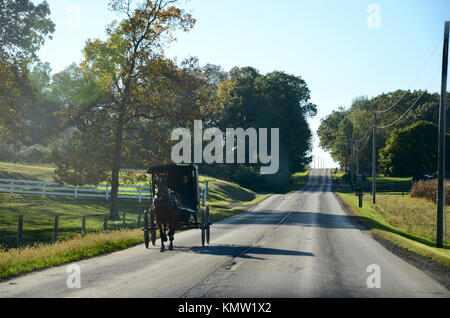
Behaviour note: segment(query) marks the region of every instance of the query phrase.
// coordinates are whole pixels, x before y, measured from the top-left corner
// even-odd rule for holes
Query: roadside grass
[[[45,268],[87,258],[106,253],[128,248],[143,242],[143,238],[142,231],[136,230],[128,230],[109,232],[94,233],[88,234],[84,237],[79,235],[72,239],[59,241],[53,244],[47,244],[43,243],[25,247],[20,249],[0,250],[0,279],[2,279]]]
[[[450,248],[435,248],[436,218],[436,205],[423,199],[412,198],[408,196],[377,195],[377,204],[374,206],[367,195],[364,199],[363,209],[358,207],[358,198],[352,194],[337,193],[347,207],[353,217],[359,222],[365,225],[372,233],[390,241],[412,252],[434,260],[443,265],[450,266]],[[447,207],[447,237],[450,237],[450,211]]]

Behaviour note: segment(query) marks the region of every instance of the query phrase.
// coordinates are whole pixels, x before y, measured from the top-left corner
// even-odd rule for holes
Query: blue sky
[[[226,71],[235,66],[253,66],[263,73],[279,70],[302,77],[310,87],[312,100],[318,107],[318,116],[310,121],[314,132],[320,124],[320,120],[340,106],[349,107],[354,98],[363,95],[370,97],[398,89],[427,89],[437,93],[440,89],[440,77],[438,73],[442,60],[442,45],[444,22],[450,20],[450,0],[369,0],[325,0],[319,1],[283,0],[192,0],[179,2],[198,20],[192,32],[177,34],[177,42],[171,44],[165,53],[171,57],[176,57],[180,60],[190,56],[197,56],[202,64],[210,63],[221,65]],[[73,62],[80,62],[85,41],[89,38],[104,38],[105,26],[117,17],[107,9],[108,0],[49,0],[52,19],[57,27],[52,40],[48,40],[39,53],[41,59],[50,63],[54,72],[60,71]],[[335,165],[329,156],[318,147],[318,141],[315,137],[314,153],[325,161],[327,168]]]

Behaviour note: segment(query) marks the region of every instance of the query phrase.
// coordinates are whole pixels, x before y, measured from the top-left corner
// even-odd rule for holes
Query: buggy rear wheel
[[[210,211],[209,206],[206,206],[206,213],[205,217],[206,221],[205,226],[206,226],[205,231],[206,229],[206,243],[209,244],[210,244]]]
[[[144,238],[145,246],[148,250],[150,240],[149,235],[149,220],[148,211],[145,211],[144,214]]]
[[[151,210],[150,215],[150,227],[151,237],[152,245],[155,246],[156,244],[156,225],[155,214],[153,210]]]
[[[206,246],[205,245],[205,237],[206,231],[205,227],[206,223],[205,210],[203,209],[201,209],[201,237],[202,247]]]

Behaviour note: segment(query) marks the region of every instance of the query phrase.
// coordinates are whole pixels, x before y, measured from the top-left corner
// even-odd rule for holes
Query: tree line
[[[48,163],[56,165],[55,180],[75,185],[109,182],[111,186],[110,218],[118,218],[117,194],[119,183],[119,172],[126,168],[144,169],[149,166],[171,162],[171,132],[178,127],[192,128],[194,120],[202,120],[206,127],[231,128],[280,128],[280,168],[278,174],[267,177],[259,176],[259,164],[201,165],[201,172],[259,189],[272,185],[281,186],[287,183],[292,172],[300,171],[312,161],[310,155],[312,134],[307,119],[316,115],[316,106],[310,102],[310,92],[306,83],[301,77],[277,71],[265,74],[252,67],[235,67],[227,72],[218,65],[208,64],[201,66],[197,58],[191,58],[178,62],[165,56],[164,50],[174,39],[174,33],[180,31],[189,32],[196,23],[195,18],[177,5],[175,0],[145,0],[141,1],[111,0],[107,7],[121,17],[106,26],[106,40],[88,39],[83,49],[83,62],[70,64],[61,72],[52,75],[49,63],[39,60],[35,55],[46,39],[50,39],[56,27],[50,19],[50,10],[46,1],[36,4],[28,0],[0,1],[0,24],[7,26],[0,33],[0,112],[0,135],[1,141],[0,160]]]
[[[419,90],[414,91],[406,90],[398,90],[393,92],[385,93],[372,98],[362,97],[356,98],[348,109],[341,107],[326,117],[322,119],[318,132],[321,147],[329,151],[333,159],[343,167],[349,169],[351,162],[351,144],[353,136],[359,161],[360,171],[367,174],[371,174],[372,154],[372,133],[373,113],[376,112],[376,126],[381,127],[376,129],[376,147],[378,172],[389,176],[408,177],[420,177],[426,174],[433,174],[437,171],[438,127],[440,94]],[[450,108],[447,106],[447,128],[449,124]],[[450,95],[446,94],[447,104],[450,99]],[[446,169],[450,168],[449,162]]]

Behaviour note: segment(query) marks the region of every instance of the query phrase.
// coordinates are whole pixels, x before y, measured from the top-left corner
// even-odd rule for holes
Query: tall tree
[[[110,24],[107,29],[107,39],[103,41],[98,39],[88,41],[84,50],[85,58],[80,67],[83,82],[80,93],[81,99],[72,104],[67,110],[66,117],[73,120],[85,136],[91,140],[102,139],[104,152],[109,157],[111,178],[111,192],[110,219],[119,219],[117,199],[118,199],[119,175],[124,159],[124,152],[129,152],[130,144],[123,144],[127,131],[135,129],[135,122],[141,120],[152,120],[173,114],[180,111],[181,106],[186,106],[176,91],[170,91],[168,87],[175,84],[180,75],[175,65],[161,58],[163,47],[174,39],[173,32],[177,30],[189,31],[195,22],[191,15],[174,6],[176,0],[149,0],[138,3],[128,0],[112,0],[109,7],[117,13],[125,15],[123,21]],[[85,146],[81,140],[78,149],[89,149],[89,143]],[[183,114],[190,112],[184,108]],[[77,171],[84,171],[79,166]],[[97,160],[105,157],[99,156]],[[70,170],[68,166],[65,171]]]
[[[36,52],[44,42],[47,37],[51,39],[51,35],[54,31],[54,23],[49,19],[50,12],[49,7],[46,1],[36,5],[31,0],[1,0],[0,5],[0,112],[0,135],[2,135],[3,139],[7,138],[12,142],[20,143],[25,138],[22,130],[17,128],[15,124],[23,119],[25,113],[24,106],[31,104],[36,98],[36,94],[29,80],[29,65],[37,60]]]
[[[424,174],[433,174],[437,172],[438,138],[438,127],[432,123],[424,121],[420,121],[412,125],[402,128],[395,129],[387,140],[385,147],[380,150],[380,164],[386,174],[394,176],[405,177],[416,176],[420,177]],[[446,137],[447,147],[450,146],[449,136]],[[446,168],[450,163],[450,158],[447,156]]]
[[[289,178],[290,172],[298,171],[312,160],[308,154],[311,149],[312,134],[306,119],[316,115],[316,106],[310,102],[310,92],[304,80],[300,77],[276,71],[262,75],[253,67],[233,68],[229,74],[228,79],[219,85],[219,102],[222,108],[219,114],[219,126],[223,129],[230,127],[234,128],[241,127],[245,129],[250,128],[280,128],[280,168],[278,176],[270,176],[270,181],[280,180],[277,184],[286,182]],[[251,175],[257,173],[258,169],[252,169],[235,164],[233,174],[238,175],[247,170],[246,174]]]

